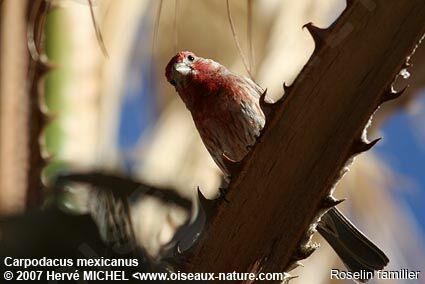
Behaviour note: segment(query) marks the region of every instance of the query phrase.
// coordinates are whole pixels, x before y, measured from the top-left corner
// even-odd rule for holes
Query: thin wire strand
[[[247,61],[244,55],[237,36],[234,25],[231,13],[230,5],[229,0],[226,0],[228,18],[232,33],[236,46],[241,57],[243,63],[247,72],[252,79],[251,69],[250,71],[250,69]]]
[[[97,23],[93,7],[92,0],[86,0],[88,1],[91,15],[92,22],[94,27],[98,43],[100,48],[102,52],[105,57],[109,58],[109,55],[105,45],[105,43],[103,39],[102,33],[98,24]]]
[[[180,1],[179,0],[175,0],[175,4],[174,19],[174,50],[176,54],[178,51],[178,14],[180,5]]]
[[[249,58],[250,68],[251,72],[255,73],[254,70],[255,63],[254,62],[254,57],[253,38],[253,13],[252,8],[253,2],[252,0],[248,0],[247,3],[247,11],[248,9],[247,18],[247,26],[248,24],[247,31],[247,35],[249,46]]]

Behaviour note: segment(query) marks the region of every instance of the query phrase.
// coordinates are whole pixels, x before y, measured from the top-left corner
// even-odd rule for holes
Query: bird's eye
[[[170,83],[171,84],[174,86],[176,86],[176,81],[175,80],[171,80]]]
[[[187,57],[189,61],[193,62],[195,58],[194,57],[193,55],[190,55]]]

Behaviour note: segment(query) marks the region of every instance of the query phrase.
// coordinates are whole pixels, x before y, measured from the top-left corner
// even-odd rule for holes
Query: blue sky
[[[409,179],[414,185],[413,189],[396,188],[395,193],[398,198],[402,198],[413,212],[421,226],[423,232],[425,232],[425,152],[424,141],[419,138],[416,132],[418,131],[417,126],[421,125],[424,127],[425,122],[416,121],[416,126],[412,122],[412,117],[405,111],[398,111],[387,120],[382,129],[384,139],[376,149],[379,156],[396,172]],[[425,104],[424,96],[425,92],[423,92],[421,101]]]

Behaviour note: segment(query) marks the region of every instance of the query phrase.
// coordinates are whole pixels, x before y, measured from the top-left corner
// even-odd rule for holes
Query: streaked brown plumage
[[[254,144],[265,123],[265,117],[259,105],[259,98],[263,91],[257,84],[247,77],[239,76],[229,71],[223,66],[211,60],[198,57],[190,52],[180,52],[171,60],[166,69],[166,78],[174,85],[180,96],[192,114],[195,124],[206,147],[213,158],[225,175],[230,174],[223,161],[223,154],[231,160],[240,161],[248,152],[248,146]]]

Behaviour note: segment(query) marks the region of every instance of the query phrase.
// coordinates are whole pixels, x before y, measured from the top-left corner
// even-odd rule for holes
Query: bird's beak
[[[178,73],[182,75],[186,75],[189,74],[192,69],[187,65],[183,62],[179,62],[181,63],[175,63],[174,66],[174,70]]]

